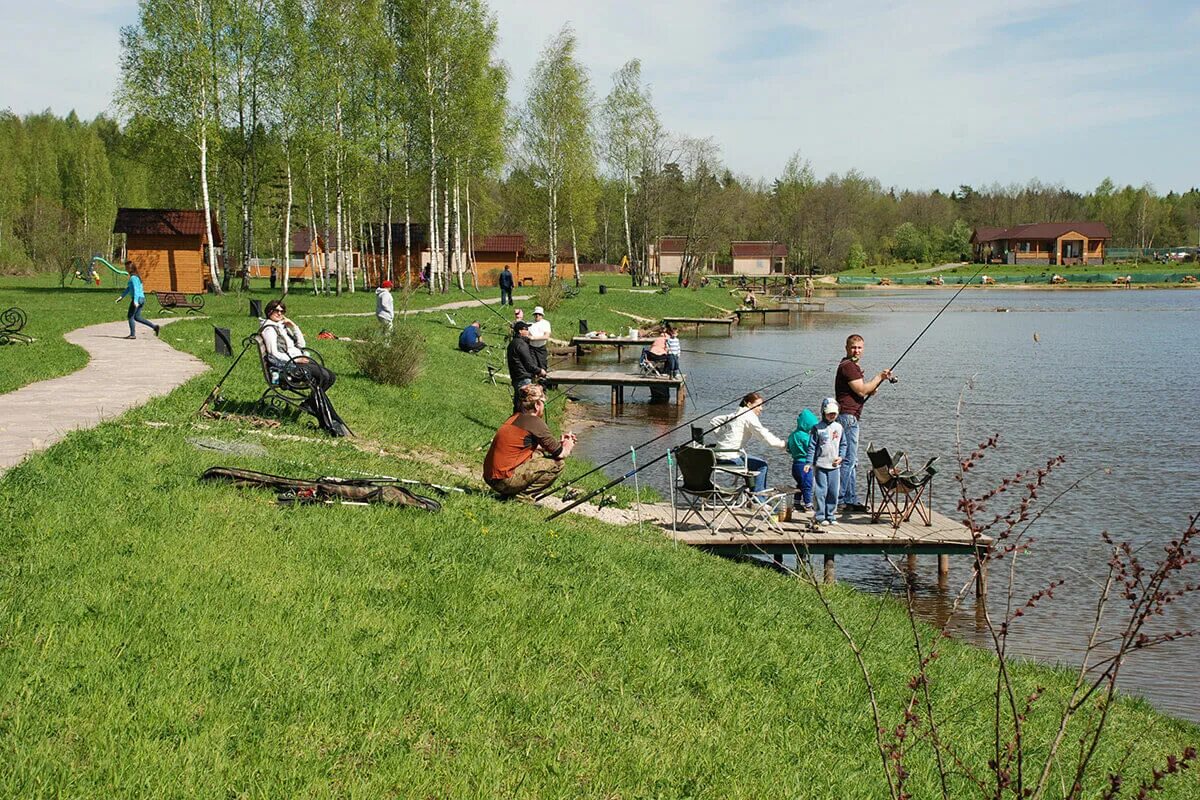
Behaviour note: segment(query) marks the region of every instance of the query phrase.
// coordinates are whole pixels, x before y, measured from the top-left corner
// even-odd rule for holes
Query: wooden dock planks
[[[624,404],[624,387],[642,387],[676,389],[676,405],[683,405],[686,395],[686,378],[682,375],[678,378],[648,376],[637,373],[628,373],[609,371],[566,370],[553,370],[543,379],[543,383],[551,387],[562,385],[606,385],[612,388],[612,405],[614,409]]]

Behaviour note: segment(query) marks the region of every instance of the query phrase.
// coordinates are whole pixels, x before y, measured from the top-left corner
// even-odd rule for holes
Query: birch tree
[[[221,294],[221,285],[217,273],[208,174],[209,147],[216,122],[212,114],[215,99],[210,95],[219,82],[209,34],[213,27],[213,9],[210,0],[139,0],[139,20],[136,25],[124,27],[121,32],[121,61],[122,83],[118,95],[118,105],[128,114],[138,113],[185,132],[194,144],[199,162],[198,174],[207,235],[209,272],[213,292]]]
[[[635,261],[629,207],[634,177],[645,155],[642,148],[648,141],[648,133],[659,127],[657,116],[651,102],[649,90],[642,85],[640,60],[632,59],[622,66],[613,76],[613,85],[603,105],[603,146],[604,156],[614,177],[619,180],[622,188],[622,215],[624,231],[625,255],[631,262]]]
[[[586,153],[593,150],[591,123],[591,94],[588,77],[576,55],[577,45],[575,35],[570,26],[564,26],[543,51],[530,76],[528,97],[521,118],[522,160],[543,201],[550,264],[549,275],[551,283],[557,279],[557,263],[564,189],[569,194],[569,182],[580,180],[580,173],[572,167],[587,160]]]

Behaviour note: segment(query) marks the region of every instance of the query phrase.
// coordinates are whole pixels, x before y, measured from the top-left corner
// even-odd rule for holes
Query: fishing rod
[[[640,449],[660,440],[725,407],[732,401],[727,400],[634,447]],[[622,453],[567,482],[538,496],[537,500],[550,496],[624,458],[624,454]],[[790,375],[768,384],[757,390],[760,394],[764,391],[784,382],[801,376],[806,377],[811,374],[812,370]]]
[[[209,393],[196,413],[203,413],[204,409],[211,403],[215,401],[219,395],[221,387],[253,343],[252,341],[246,341],[241,351],[233,363]]]
[[[925,327],[908,346],[888,371],[893,371],[908,353],[917,343],[942,314],[959,295],[987,266],[986,262],[966,281],[965,281],[946,303],[929,322]],[[896,383],[898,379],[894,378],[889,378],[889,382]]]
[[[642,470],[666,458],[679,448],[673,447],[667,449],[660,455],[634,468],[599,488],[570,503],[547,517],[547,521],[552,520],[582,504],[593,497],[606,491],[633,476]],[[701,434],[701,438],[706,434],[714,431],[746,413],[752,413],[754,408],[746,407],[721,423],[704,430]],[[802,386],[805,381],[801,381],[763,400],[762,405],[791,391]]]
[[[681,352],[692,354],[698,354],[729,357],[783,364],[795,366],[802,366],[797,362],[793,362],[784,360],[730,353],[686,349],[682,349]]]

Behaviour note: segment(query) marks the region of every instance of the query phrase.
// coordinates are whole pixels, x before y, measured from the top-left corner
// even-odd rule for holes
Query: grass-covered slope
[[[354,374],[342,342],[320,343],[327,361],[341,376],[330,395],[361,438],[358,446],[325,438],[307,420],[259,431],[241,421],[200,419],[194,414],[216,377],[211,374],[95,430],[79,432],[0,479],[0,796],[796,797],[873,798],[885,795],[863,690],[850,654],[806,586],[775,574],[673,546],[658,535],[573,517],[544,523],[545,511],[476,494],[448,496],[442,513],[343,506],[279,509],[270,494],[196,483],[203,468],[218,463],[292,474],[381,473],[455,483],[457,474],[396,453],[423,453],[476,470],[492,428],[506,416],[510,394],[486,383],[483,362],[453,350],[455,332],[432,319],[418,323],[429,341],[427,367],[415,386],[379,387]],[[993,660],[983,651],[946,641],[934,667],[935,693],[948,713],[945,732],[977,766],[987,760]],[[890,723],[898,721],[912,667],[907,623],[896,605],[839,588],[833,599],[853,630],[869,640],[866,657],[880,682]],[[1198,738],[1197,731],[1136,702],[1121,702],[1101,760],[1110,767],[1127,755],[1136,776]],[[211,322],[188,322],[163,330],[170,343],[225,367],[211,352]],[[617,318],[589,292],[553,316],[557,327],[583,315],[593,327],[617,327]],[[1066,677],[1043,667],[1018,665],[1022,691],[1047,684],[1044,715],[1060,696]],[[262,391],[256,366],[244,360],[226,384],[225,397],[245,402]],[[268,457],[238,456],[197,449],[187,437],[261,443]],[[909,763],[917,796],[933,796],[936,785],[929,753],[918,748]],[[295,299],[291,313],[314,332],[320,324],[349,334],[362,320],[306,320],[321,309]],[[247,334],[254,323],[232,302],[213,322]],[[669,313],[696,313],[704,295],[672,291]],[[650,312],[648,296],[609,294],[605,302]],[[1173,784],[1166,797],[1196,796],[1191,777]],[[1049,735],[1045,717],[1036,714],[1030,735],[1036,743]]]

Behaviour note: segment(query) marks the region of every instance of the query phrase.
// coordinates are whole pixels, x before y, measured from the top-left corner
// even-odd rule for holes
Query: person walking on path
[[[486,344],[482,341],[481,334],[481,324],[479,320],[474,320],[461,331],[458,343],[458,349],[462,351],[474,354],[485,348]]]
[[[141,314],[146,300],[142,282],[139,276],[138,267],[128,260],[126,266],[129,275],[127,284],[123,292],[114,302],[118,302],[127,296],[131,297],[127,315],[129,332],[127,339],[136,339],[135,321],[136,322],[151,328],[157,337],[161,331],[159,326],[145,319]]]
[[[393,326],[394,314],[394,303],[391,291],[393,285],[390,280],[385,280],[376,290],[376,316],[381,325],[385,330],[390,332]]]
[[[760,418],[764,404],[761,394],[752,392],[743,397],[737,410],[731,414],[714,416],[709,423],[717,438],[714,447],[718,456],[718,463],[743,466],[749,471],[755,473],[755,493],[760,499],[766,491],[768,467],[766,460],[756,456],[747,455],[744,463],[739,452],[743,447],[745,440],[754,432],[771,447],[783,448],[786,444],[784,440],[776,436],[763,425]]]
[[[493,439],[483,464],[483,478],[490,487],[503,497],[516,497],[529,500],[549,487],[562,471],[575,443],[576,436],[568,431],[560,439],[554,436],[544,420],[545,396],[543,388],[537,385],[526,385],[518,391],[518,408],[499,428]]]
[[[499,304],[503,305],[507,304],[511,306],[513,303],[512,294],[514,286],[513,275],[508,264],[506,264],[499,276],[498,283],[501,299]]]
[[[865,379],[864,373],[858,363],[865,348],[865,341],[860,334],[851,334],[845,342],[846,357],[840,362],[835,376],[834,397],[840,410],[837,419],[843,429],[846,446],[845,457],[840,466],[840,490],[839,503],[848,510],[862,512],[868,510],[858,499],[855,473],[857,461],[857,447],[860,436],[859,425],[863,406],[867,399],[876,393],[882,384],[892,378],[891,369],[885,369],[869,380]]]
[[[803,468],[804,472],[814,473],[814,527],[837,524],[837,512],[839,489],[839,467],[844,464],[847,453],[847,441],[839,421],[839,406],[833,398],[827,398],[822,402],[821,411],[822,419],[812,431],[808,447],[808,462]]]
[[[529,334],[530,348],[543,374],[548,370],[548,352],[547,348],[551,333],[551,324],[545,317],[543,307],[537,306],[533,309],[534,322],[529,324]]]
[[[506,351],[506,358],[509,375],[514,389],[514,412],[518,410],[520,399],[520,390],[533,382],[535,378],[543,377],[545,373],[539,366],[529,346],[529,324],[521,320],[513,324],[513,334]]]

